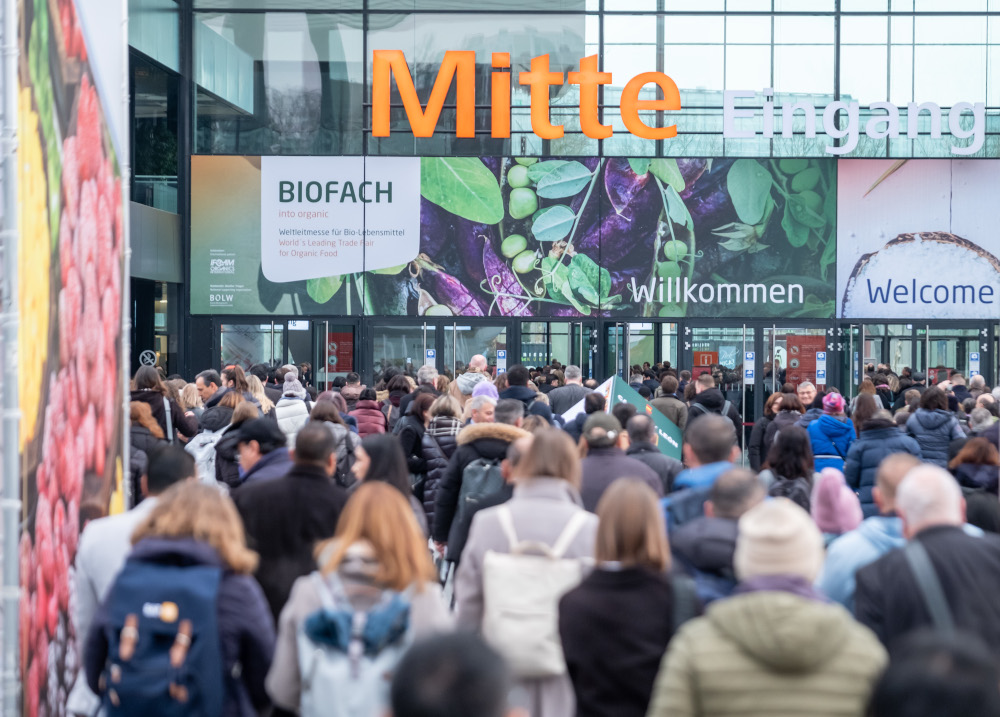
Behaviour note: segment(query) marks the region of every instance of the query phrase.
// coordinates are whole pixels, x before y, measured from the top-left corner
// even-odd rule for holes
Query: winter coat
[[[670,578],[645,568],[630,567],[619,570],[595,569],[576,587],[564,595],[559,604],[559,629],[568,671],[576,695],[577,717],[645,717],[659,665],[673,633],[674,592]]]
[[[136,401],[147,403],[150,407],[152,415],[162,430],[166,438],[171,439],[167,429],[166,414],[163,394],[151,389],[131,390],[130,401]],[[188,438],[195,436],[199,430],[199,424],[198,419],[192,416],[187,416],[181,407],[173,400],[167,399],[170,409],[174,433],[173,440],[177,440],[178,433]]]
[[[238,449],[238,442],[240,434],[239,425],[231,425],[222,434],[215,447],[216,454],[215,469],[217,482],[222,483],[232,488],[239,486],[241,482]]]
[[[712,413],[721,415],[727,399],[718,388],[710,388],[704,390],[693,398],[687,416],[686,428],[693,424],[699,417]],[[734,402],[731,402],[726,416],[733,424],[738,445],[742,445],[743,428],[742,423],[742,418]]]
[[[797,411],[789,410],[779,410],[765,430],[764,439],[760,456],[762,465],[767,461],[767,457],[774,442],[775,438],[780,431],[791,426],[797,425],[798,421],[804,416]]]
[[[878,509],[872,497],[872,489],[875,485],[878,466],[884,458],[893,453],[908,453],[922,459],[921,448],[913,438],[905,433],[891,421],[876,421],[864,422],[859,438],[850,446],[844,466],[845,481],[857,494],[861,503],[863,514],[867,518],[878,514]]]
[[[554,415],[560,415],[566,412],[582,400],[591,390],[579,384],[566,384],[568,385],[558,387],[551,390],[548,395],[551,410]]]
[[[802,428],[807,428],[813,422],[819,419],[824,413],[823,409],[819,408],[807,408],[806,412],[797,420],[796,425]]]
[[[259,553],[260,561],[256,575],[266,597],[273,616],[277,619],[295,580],[315,569],[313,550],[317,542],[334,535],[339,517],[347,498],[345,489],[335,483],[322,467],[308,465],[294,465],[288,474],[281,478],[248,484],[231,495],[243,520],[249,547]]]
[[[709,605],[705,616],[686,623],[672,639],[658,676],[648,717],[685,717],[723,715],[730,717],[772,717],[776,715],[851,717],[864,714],[872,688],[887,662],[887,654],[870,631],[857,624],[843,607],[783,591],[767,590],[737,594]]]
[[[354,411],[355,409],[361,393],[365,387],[365,386],[361,384],[355,385],[346,385],[341,388],[340,393],[347,405],[348,412]]]
[[[952,472],[959,483],[962,487],[985,491],[996,495],[998,491],[998,482],[1000,482],[1000,467],[992,465],[969,464],[958,464]]]
[[[566,422],[563,428],[571,438],[574,443],[578,443],[582,435],[583,426],[589,415],[582,411],[571,420]]]
[[[425,480],[423,492],[423,506],[428,525],[433,525],[435,503],[438,486],[444,475],[450,460],[457,448],[457,436],[463,426],[459,419],[448,416],[435,416],[427,427],[422,438],[421,448],[423,457],[427,465],[427,476]]]
[[[465,544],[456,544],[455,540],[462,536],[450,535],[457,510],[464,469],[476,459],[499,460],[505,459],[509,444],[518,438],[529,436],[527,432],[517,427],[499,423],[484,423],[465,426],[457,435],[457,446],[440,481],[436,486],[437,494],[435,498],[434,521],[431,533],[433,540],[448,544],[448,558],[457,562]]]
[[[343,486],[353,485],[354,479],[350,469],[353,464],[353,454],[361,443],[360,437],[346,426],[328,421],[323,423],[334,437],[336,447],[337,465],[336,473],[344,479]]]
[[[753,426],[750,437],[748,447],[748,456],[751,469],[758,472],[766,459],[766,454],[764,451],[764,445],[766,430],[773,420],[773,417],[765,415],[756,421]]]
[[[684,469],[683,463],[662,453],[657,446],[650,442],[640,441],[631,444],[625,454],[645,464],[656,472],[660,479],[664,495],[672,491],[674,482],[677,477]]]
[[[580,491],[584,507],[589,511],[596,512],[597,506],[604,492],[615,481],[621,478],[637,478],[651,487],[658,497],[662,497],[664,488],[663,483],[658,474],[645,463],[627,455],[623,450],[615,446],[608,447],[591,447],[587,455],[581,462],[582,481]]]
[[[272,411],[280,428],[287,438],[289,447],[294,448],[296,437],[299,430],[308,422],[312,406],[308,400],[290,396],[285,396],[277,403]]]
[[[358,434],[363,438],[369,435],[385,433],[387,429],[387,420],[385,415],[381,410],[377,402],[369,400],[358,400],[350,414],[357,422]]]
[[[738,520],[714,517],[700,517],[673,529],[670,535],[670,546],[676,565],[695,578],[699,596],[704,603],[729,596],[736,584],[733,562],[738,532]]]
[[[906,428],[908,433],[915,438],[920,447],[923,460],[937,465],[943,468],[947,468],[949,443],[953,440],[964,436],[957,420],[950,412],[940,409],[930,410],[918,408],[916,412],[907,419]]]
[[[525,405],[525,415],[533,414],[538,415],[545,419],[549,424],[553,424],[553,413],[550,406],[538,400],[537,392],[525,386],[510,386],[499,395],[499,400],[510,399],[520,400]]]
[[[922,395],[929,387],[922,383],[920,384],[913,384],[904,389],[901,388],[893,404],[892,409],[894,413],[902,408],[906,405],[905,393],[910,389],[917,390]]]
[[[215,432],[231,423],[234,409],[224,406],[217,405],[210,408],[206,408],[199,418],[200,429],[203,431]],[[270,415],[274,415],[273,409]]]
[[[133,471],[130,461],[130,475],[132,482],[132,493],[136,505],[143,500],[140,483],[142,475],[148,468],[150,456],[158,450],[168,444],[165,439],[156,437],[144,426],[133,423],[130,427],[130,447],[131,455],[138,453],[143,456],[143,460],[137,463]]]
[[[816,584],[817,589],[828,597],[854,612],[855,577],[858,570],[872,563],[890,551],[906,544],[901,519],[893,516],[875,515],[866,519],[854,530],[848,532],[835,539],[828,548],[824,565]]]
[[[224,569],[218,590],[217,621],[224,675],[239,675],[234,690],[224,690],[222,716],[255,717],[269,702],[262,683],[271,664],[275,643],[274,623],[269,614],[261,589],[253,578]],[[215,549],[206,543],[189,538],[168,538],[150,537],[142,540],[134,546],[128,560],[176,565],[205,565],[225,568],[225,564]],[[109,647],[106,635],[110,620],[109,603],[105,601],[95,618],[87,637],[83,657],[87,681],[94,693],[99,693],[101,677],[107,660]]]
[[[490,377],[486,374],[480,371],[474,371],[470,370],[458,375],[449,387],[449,394],[457,400],[464,410],[465,405],[472,395],[473,391],[478,384],[485,381],[490,381]]]
[[[242,486],[255,482],[275,479],[285,476],[292,467],[292,461],[287,447],[280,446],[263,455],[251,469],[245,473],[240,484]]]
[[[298,662],[297,633],[306,619],[321,609],[322,604],[311,577],[305,576],[294,581],[287,604],[280,614],[277,642],[273,661],[265,683],[268,694],[278,707],[294,712],[299,710],[302,678]],[[367,542],[358,542],[349,547],[337,571],[352,606],[357,610],[370,610],[383,592],[374,580],[379,566],[374,549]],[[428,583],[413,591],[409,614],[412,636],[416,639],[452,629],[452,620],[437,584]]]
[[[583,510],[578,493],[567,481],[555,478],[537,478],[516,484],[513,497],[506,505],[511,513],[515,530],[520,541],[537,541],[552,546],[573,516]],[[509,553],[509,542],[501,526],[497,507],[476,514],[456,575],[455,592],[457,599],[457,624],[459,628],[481,632],[484,607],[483,563],[487,552]],[[575,697],[569,676],[565,674],[556,677],[518,680],[515,686],[524,689],[527,711],[533,717],[576,717]],[[564,554],[564,558],[593,559],[598,519],[589,515]]]
[[[967,534],[962,527],[942,525],[922,529],[913,538],[924,547],[940,583],[957,631],[979,635],[997,656],[1000,651],[1000,603],[995,599],[1000,590],[1000,536],[985,534],[975,536]],[[932,627],[932,622],[922,594],[903,551],[897,550],[888,553],[872,564],[860,569],[856,574],[855,613],[858,621],[872,629],[885,645],[891,647],[899,637],[918,629]]]
[[[422,448],[422,440],[426,429],[423,423],[412,415],[405,415],[400,420],[401,424],[398,428],[397,434],[407,460],[408,469],[413,474],[426,474],[428,469],[427,461],[425,460]]]
[[[818,472],[827,467],[832,467],[842,471],[844,466],[844,462],[852,443],[856,440],[854,424],[845,417],[838,417],[829,414],[825,414],[818,419],[810,423],[807,429],[814,458],[814,470]]]
[[[400,397],[399,401],[400,417],[405,416],[409,411],[409,407],[413,399],[422,394],[427,394],[437,398],[442,394],[434,388],[427,385],[421,385],[411,392]]]
[[[651,404],[655,409],[659,411],[683,432],[685,430],[688,419],[689,410],[687,404],[676,396],[671,395],[658,397],[652,400]]]

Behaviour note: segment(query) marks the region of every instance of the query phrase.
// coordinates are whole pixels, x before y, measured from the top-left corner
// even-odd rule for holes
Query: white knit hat
[[[734,566],[737,577],[741,580],[766,575],[788,575],[802,577],[811,583],[817,578],[823,563],[824,555],[823,538],[815,523],[807,512],[789,499],[779,497],[764,501],[745,513],[739,521],[739,531],[734,558]]]

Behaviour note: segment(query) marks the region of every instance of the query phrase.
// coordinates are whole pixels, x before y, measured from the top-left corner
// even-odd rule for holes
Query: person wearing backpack
[[[603,495],[597,508],[596,568],[578,586],[564,595],[559,604],[559,632],[568,670],[576,695],[577,717],[645,717],[659,665],[676,628],[701,612],[693,581],[685,575],[670,578],[671,561],[664,520],[655,493],[643,482],[630,478],[616,481]]]
[[[579,493],[581,473],[576,447],[562,430],[553,428],[537,431],[527,452],[514,469],[514,494],[510,501],[476,514],[456,575],[457,626],[482,633],[486,640],[505,657],[526,697],[527,712],[534,717],[573,717],[576,713],[576,701],[563,653],[558,628],[558,600],[579,583],[593,559],[598,519],[583,509]]]
[[[87,633],[83,659],[88,686],[101,697],[105,715],[183,714],[193,716],[253,717],[269,705],[263,682],[269,668],[275,644],[274,626],[262,590],[250,575],[257,565],[257,555],[246,547],[238,513],[230,500],[216,488],[185,480],[162,493],[149,513],[132,534],[133,549]]]
[[[306,390],[298,380],[296,373],[288,372],[284,377],[282,397],[275,405],[272,413],[277,423],[288,439],[288,445],[294,445],[297,432],[305,425],[309,418],[313,406],[308,397]]]
[[[823,415],[818,419],[810,423],[807,429],[815,459],[814,471],[819,472],[828,467],[843,471],[846,457],[852,444],[856,439],[855,426],[844,414],[844,398],[840,394],[830,392],[823,397]]]
[[[743,428],[742,417],[736,407],[723,394],[716,386],[715,378],[709,373],[703,373],[694,382],[696,394],[690,403],[687,416],[685,431],[699,418],[708,414],[716,414],[728,418],[732,423],[736,432],[737,440],[737,445],[742,445]]]
[[[366,481],[357,488],[342,515],[334,536],[317,547],[319,569],[296,580],[280,617],[276,652],[264,685],[275,705],[307,717],[378,717],[385,714],[389,703],[389,687],[396,665],[414,639],[452,629],[452,619],[446,607],[426,545],[409,505],[395,488],[379,481]],[[362,639],[356,638],[341,626],[357,625],[363,620]]]
[[[313,408],[310,416],[311,422],[317,422],[323,425],[330,431],[334,438],[337,465],[334,474],[334,478],[338,485],[347,488],[354,484],[355,480],[352,469],[357,459],[357,451],[361,443],[360,437],[345,424],[336,405],[330,401],[317,401]]]
[[[168,397],[167,388],[156,368],[151,366],[141,366],[136,372],[132,382],[130,401],[148,403],[153,418],[159,426],[168,443],[178,442],[178,433],[188,439],[194,437],[199,429],[199,421],[191,411],[185,412],[176,401]]]
[[[797,426],[791,426],[781,431],[771,448],[759,477],[767,485],[768,496],[788,498],[808,512],[810,511],[812,491],[818,480],[818,475],[814,470],[815,459],[810,444],[809,435],[806,430]]]
[[[457,447],[438,485],[431,536],[437,547],[452,562],[459,562],[465,544],[454,525],[461,522],[460,518],[476,505],[477,500],[497,491],[503,484],[500,465],[512,441],[530,435],[520,428],[524,413],[523,404],[518,400],[507,399],[497,402],[492,423],[474,423],[463,428],[458,434]]]

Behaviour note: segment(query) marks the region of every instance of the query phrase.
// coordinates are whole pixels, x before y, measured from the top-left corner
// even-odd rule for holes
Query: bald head
[[[899,486],[896,496],[896,509],[902,519],[904,528],[904,535],[908,540],[925,529],[937,526],[961,526],[965,521],[965,502],[960,488],[954,477],[944,469],[934,465],[923,464],[909,471]]]
[[[486,357],[482,355],[477,354],[472,357],[469,362],[469,368],[481,371],[485,370],[487,368],[488,364]]]
[[[872,492],[873,499],[882,515],[894,513],[897,490],[901,482],[910,471],[921,465],[921,461],[911,454],[905,453],[893,453],[882,460],[878,467],[876,474],[876,483]]]

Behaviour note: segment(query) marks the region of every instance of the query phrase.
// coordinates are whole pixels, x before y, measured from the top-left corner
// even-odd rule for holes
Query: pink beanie
[[[824,468],[820,474],[819,480],[813,492],[811,503],[811,513],[821,532],[840,535],[856,528],[864,518],[858,496],[847,486],[842,472],[835,468]]]
[[[828,413],[835,414],[839,414],[844,412],[845,404],[844,397],[840,394],[831,392],[825,395],[822,401],[824,410]]]

